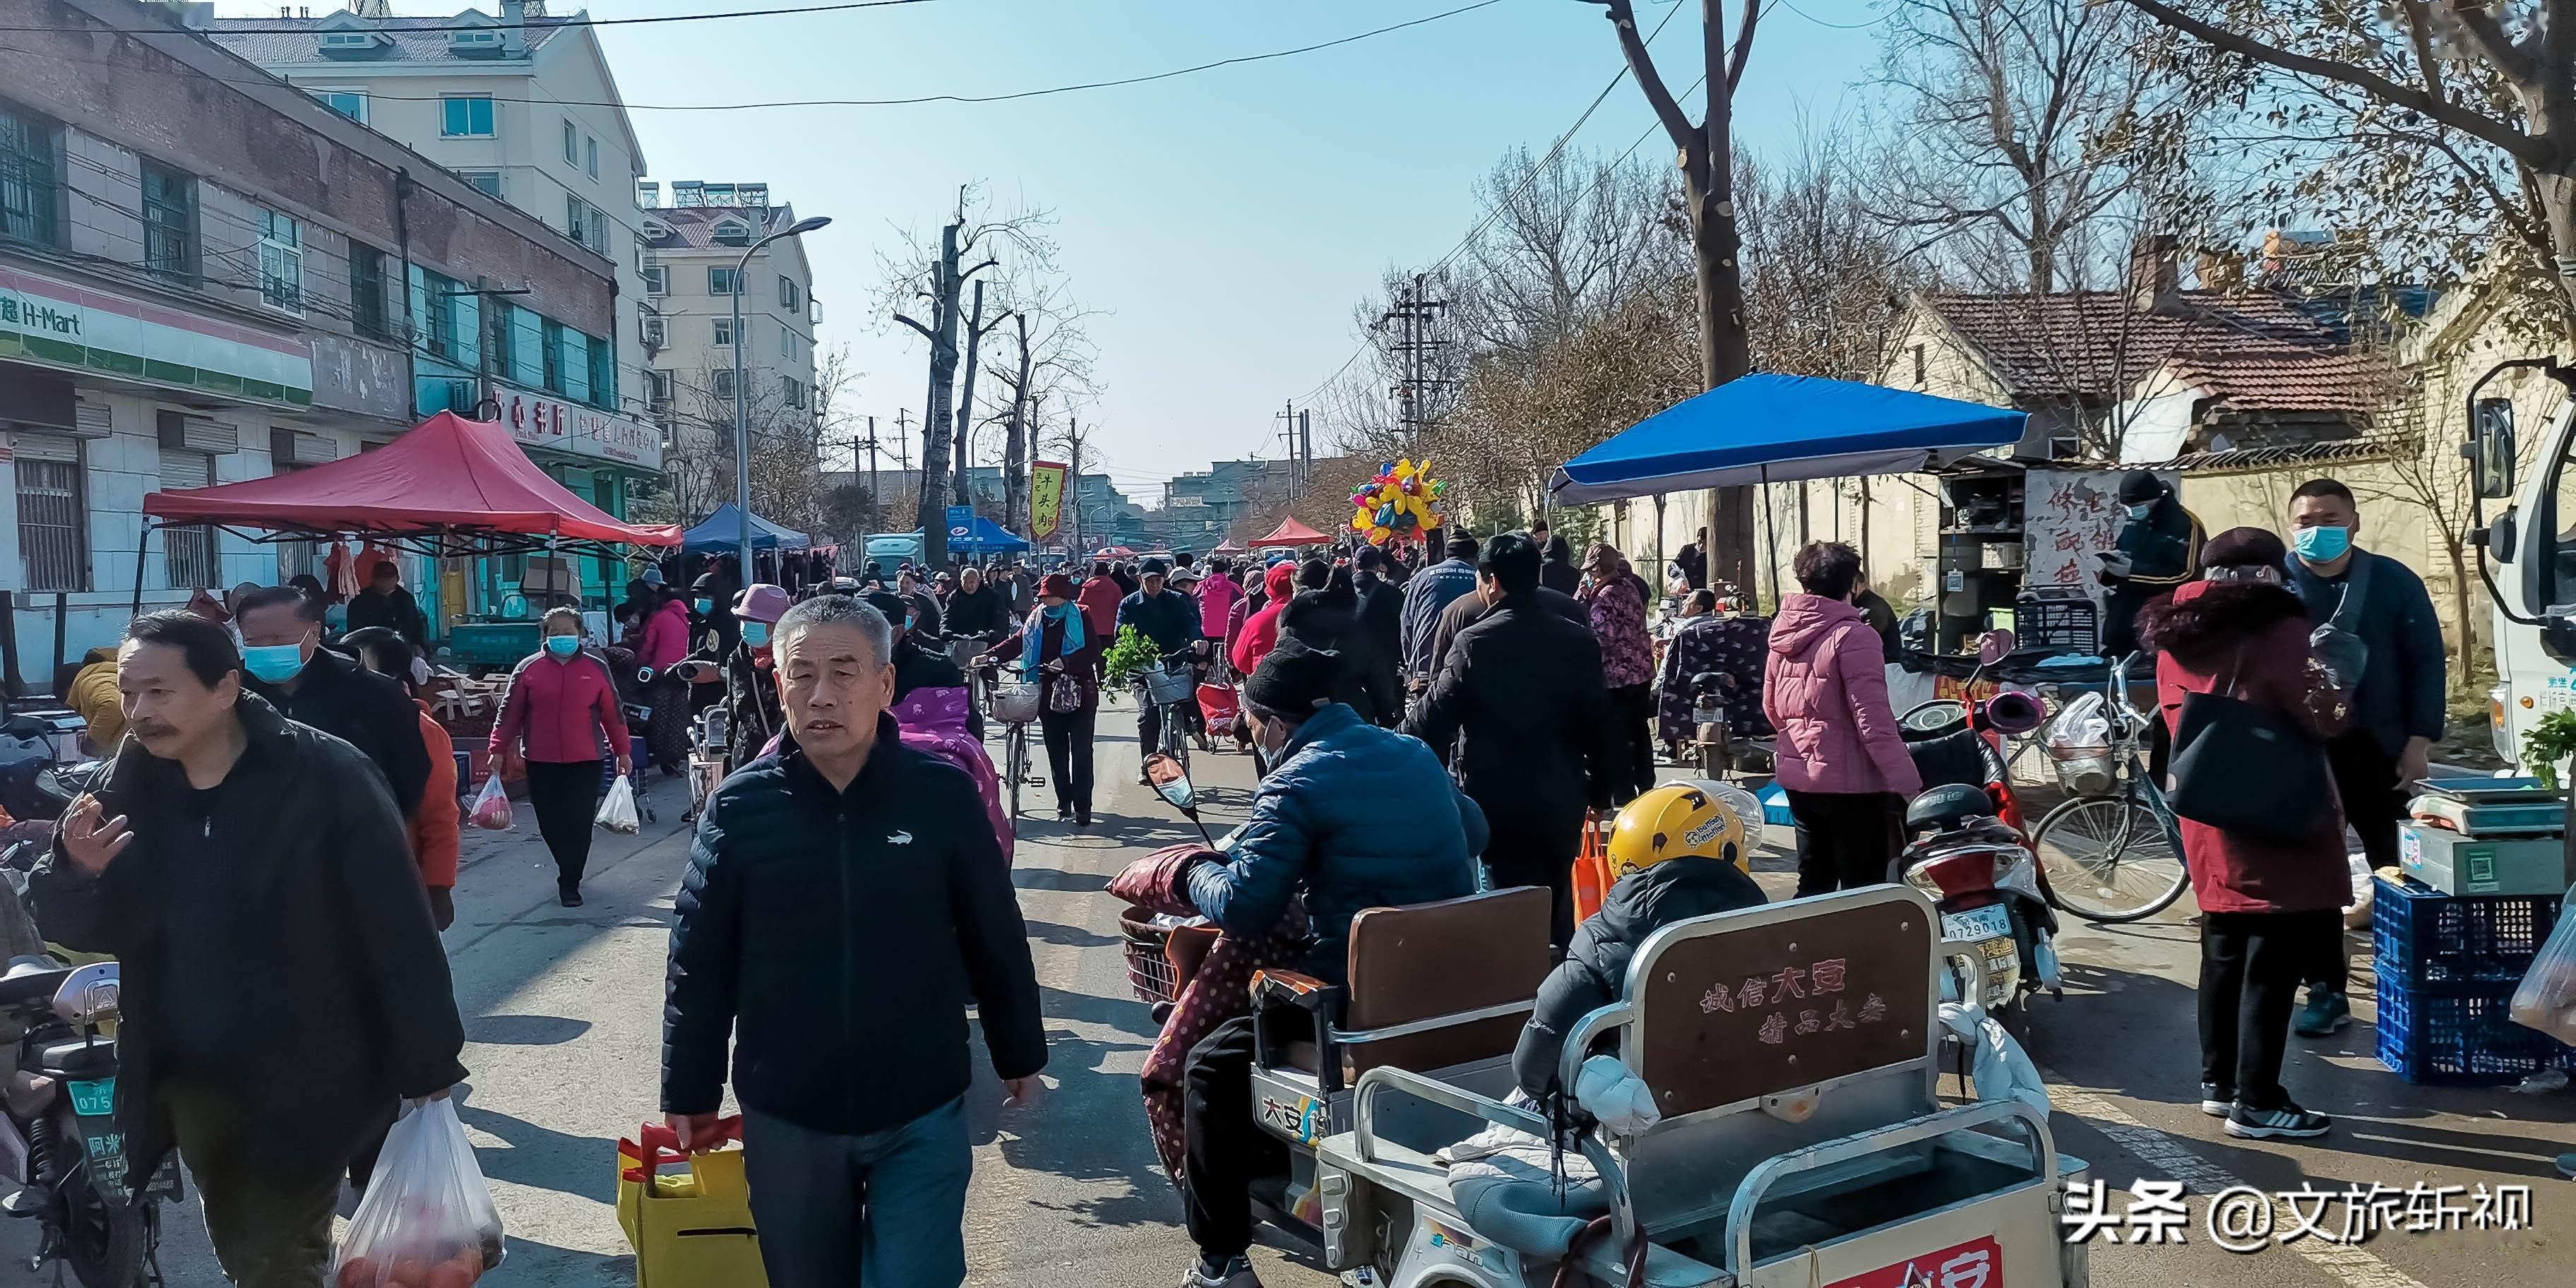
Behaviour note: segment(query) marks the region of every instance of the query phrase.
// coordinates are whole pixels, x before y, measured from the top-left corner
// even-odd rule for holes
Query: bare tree
[[[2498,240],[2514,247],[2515,277],[2554,298],[2560,337],[2576,342],[2576,107],[2576,0],[2396,0],[2380,5],[2265,4],[2252,0],[2124,0],[2181,37],[2151,51],[2157,65],[2198,88],[2209,102],[2265,123],[2276,137],[2246,145],[2273,148],[2293,178],[2275,190],[2321,204],[2380,235],[2401,269],[2457,276],[2480,262]]]
[[[1067,403],[1095,392],[1092,344],[1084,323],[1092,315],[1074,302],[1062,281],[1025,271],[1006,273],[1002,280],[1002,301],[1011,318],[1015,353],[991,373],[999,387],[986,405],[985,422],[1004,425],[1002,452],[1004,525],[1015,534],[1028,535],[1027,471],[1037,439],[1036,426],[1040,408],[1049,401]]]

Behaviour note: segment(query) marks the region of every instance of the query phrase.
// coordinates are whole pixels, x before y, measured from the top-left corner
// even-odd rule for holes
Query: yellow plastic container
[[[620,1141],[617,1218],[635,1252],[637,1288],[766,1288],[767,1282],[749,1206],[743,1154],[739,1147],[697,1155],[682,1162],[657,1151],[649,1163],[632,1142]]]

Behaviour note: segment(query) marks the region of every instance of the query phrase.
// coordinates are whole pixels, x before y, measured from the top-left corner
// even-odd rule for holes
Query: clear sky
[[[902,247],[906,230],[932,237],[960,182],[981,180],[997,200],[1050,207],[1063,271],[1093,319],[1101,392],[1084,417],[1100,424],[1108,469],[1135,500],[1157,503],[1161,478],[1261,449],[1283,401],[1323,382],[1357,347],[1349,313],[1390,265],[1420,266],[1445,254],[1473,222],[1472,182],[1515,144],[1542,150],[1583,112],[1621,65],[1603,9],[1579,0],[1502,0],[1483,9],[1334,49],[1148,84],[993,104],[632,112],[652,179],[768,182],[774,198],[836,222],[808,238],[826,350],[847,344],[860,371],[847,405],[888,428],[899,406],[921,416],[927,344],[866,314],[881,257]],[[630,104],[700,104],[794,98],[895,98],[934,93],[984,94],[1135,75],[1329,40],[1462,6],[1470,0],[1090,0],[936,0],[897,8],[602,29],[612,71]],[[1769,6],[1738,101],[1741,142],[1757,150],[1788,138],[1800,117],[1831,121],[1864,87],[1877,53],[1871,0],[1801,0]],[[1621,84],[1572,145],[1614,154],[1627,148],[1653,119],[1633,84]],[[1698,4],[1687,4],[1655,47],[1677,89],[1697,75]],[[593,16],[621,17],[765,6],[778,0],[598,0]],[[454,11],[428,0],[396,0],[405,16]],[[1649,31],[1669,9],[1664,0],[1637,0]],[[226,0],[226,14],[275,9]],[[1638,155],[1669,155],[1657,139]]]

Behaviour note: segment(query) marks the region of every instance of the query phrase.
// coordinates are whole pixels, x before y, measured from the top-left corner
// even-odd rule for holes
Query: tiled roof
[[[763,207],[717,206],[649,207],[642,212],[646,220],[646,244],[649,249],[716,249],[722,245],[712,239],[717,222],[730,217],[750,226],[755,240],[793,217],[788,205]],[[655,226],[668,227],[668,235],[656,235]]]
[[[296,65],[347,66],[396,62],[451,62],[469,64],[497,61],[490,55],[460,55],[449,42],[453,30],[469,18],[493,19],[471,9],[452,16],[395,17],[334,29],[380,31],[391,38],[391,43],[363,52],[323,51],[319,38],[331,15],[312,19],[271,16],[216,18],[205,21],[203,33],[217,44],[252,64],[268,67]],[[526,20],[524,40],[531,54],[563,29],[563,19],[534,18]],[[295,32],[277,31],[287,27],[303,28]]]
[[[2299,411],[2358,412],[2383,406],[2389,366],[2380,357],[2351,350],[2341,315],[2303,297],[2272,291],[2230,292],[2195,290],[2175,292],[2155,310],[2138,310],[2125,294],[2112,292],[2001,295],[1929,294],[1924,303],[1984,359],[1992,373],[2019,399],[2077,398],[2103,402],[2129,397],[2150,375],[2167,370],[2212,394],[2212,414]]]

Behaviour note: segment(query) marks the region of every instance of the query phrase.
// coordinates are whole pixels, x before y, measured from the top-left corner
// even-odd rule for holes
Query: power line
[[[933,3],[937,0],[850,0],[824,5],[623,18],[594,18],[540,19],[511,23],[494,21],[480,24],[409,24],[398,18],[381,30],[437,34],[464,31],[503,30],[537,31],[564,28],[589,28],[828,13]],[[0,26],[0,32],[63,32],[83,34],[144,35],[194,34],[195,29],[160,27],[128,28],[103,28],[84,25],[64,26]],[[226,27],[218,34],[311,34],[318,29],[311,22],[288,25]]]
[[[985,95],[940,94],[886,99],[807,99],[726,103],[664,104],[499,95],[475,95],[501,102],[564,106],[609,107],[629,111],[684,112],[730,112],[787,108],[911,106],[942,103],[991,104],[1162,81],[1217,69],[1293,57],[1351,44],[1498,5],[1504,0],[1477,0],[1456,8],[1346,36],[1293,48],[1231,57],[1148,74]],[[147,68],[161,73],[247,86],[301,85],[281,77],[221,77],[191,69]],[[371,90],[368,97],[389,102],[438,102],[454,95],[382,95]],[[130,59],[85,59],[72,56],[47,55],[135,70]],[[76,28],[0,28],[0,32],[31,30],[81,32]],[[194,33],[176,31],[141,31],[121,34],[181,35]],[[216,31],[207,35],[254,34],[240,31]],[[316,66],[313,74],[323,77],[330,69]],[[929,0],[899,0],[903,3],[923,3]],[[662,21],[668,19],[635,19],[622,21]],[[292,28],[301,34],[311,28]]]

